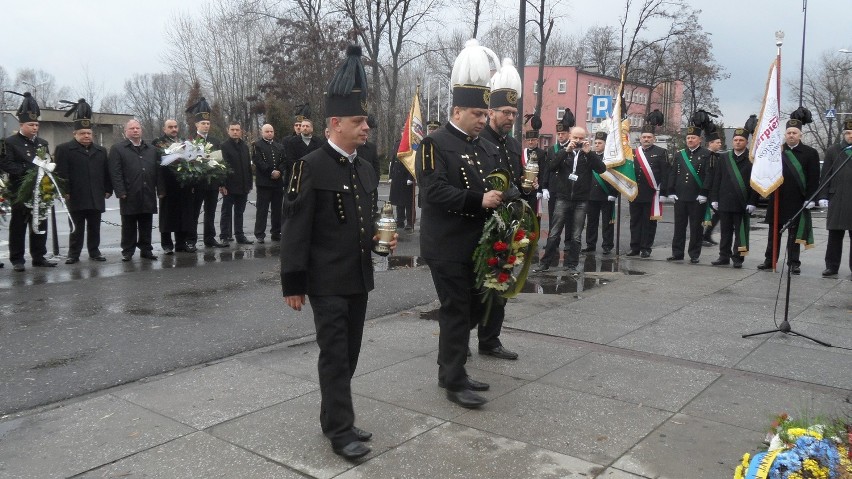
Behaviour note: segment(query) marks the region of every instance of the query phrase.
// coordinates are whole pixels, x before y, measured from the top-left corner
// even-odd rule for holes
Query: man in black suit
[[[317,149],[321,146],[322,142],[313,136],[314,129],[312,120],[308,118],[303,118],[300,127],[300,133],[287,138],[283,142],[285,162],[285,167],[287,174],[285,178],[285,183],[289,181],[289,174],[294,163],[309,153]]]
[[[586,214],[586,247],[581,252],[592,252],[596,251],[599,224],[602,238],[601,246],[604,255],[609,254],[614,246],[614,220],[615,202],[619,193],[615,188],[607,183],[597,172],[593,172]],[[602,162],[607,133],[600,131],[595,133],[593,145],[593,152]]]
[[[57,174],[67,180],[67,188],[65,192],[68,210],[74,223],[74,231],[70,234],[68,255],[65,264],[73,264],[79,262],[85,231],[89,258],[94,261],[106,261],[99,248],[101,216],[105,209],[105,200],[112,195],[112,185],[108,168],[107,149],[93,143],[92,117],[91,107],[82,99],[67,113],[74,113],[74,140],[58,145],[55,152]]]
[[[228,129],[229,139],[222,143],[221,148],[223,161],[227,164],[230,170],[224,184],[220,189],[223,197],[220,219],[220,240],[226,243],[233,234],[238,244],[254,244],[245,235],[243,225],[243,217],[248,199],[248,195],[252,188],[252,180],[251,159],[248,146],[242,138],[243,133],[239,122],[230,122]]]
[[[629,203],[630,225],[630,249],[626,256],[639,256],[643,258],[650,258],[655,238],[658,221],[662,218],[662,209],[661,200],[665,197],[668,180],[668,154],[667,150],[656,145],[654,126],[646,123],[643,127],[640,137],[640,147],[636,151],[634,162],[634,170],[638,192],[636,197]]]
[[[254,233],[257,243],[265,243],[267,219],[271,208],[271,241],[276,242],[281,240],[281,210],[283,199],[284,178],[285,174],[283,145],[274,140],[275,131],[272,125],[264,124],[261,128],[261,138],[252,143],[251,154],[252,160],[255,166],[255,182],[257,189],[257,214],[255,222]]]
[[[378,239],[370,212],[377,192],[378,182],[371,165],[357,156],[357,148],[367,138],[367,85],[357,80],[364,77],[360,46],[351,46],[346,50],[349,57],[327,88],[326,107],[329,142],[295,162],[285,198],[281,254],[281,280],[285,303],[295,310],[300,311],[308,294],[313,312],[317,342],[320,349],[318,364],[321,397],[320,420],[322,431],[330,441],[333,451],[347,459],[353,460],[368,454],[371,449],[362,443],[373,435],[354,426],[355,417],[351,394],[351,381],[358,362],[369,293],[375,286],[371,250]],[[353,87],[340,80],[344,75],[357,78]],[[393,250],[397,244],[395,237],[390,246]]]
[[[668,183],[669,200],[674,201],[675,218],[672,245],[672,254],[666,261],[678,261],[684,259],[684,249],[686,242],[686,232],[688,225],[690,238],[687,251],[692,264],[698,264],[703,242],[703,223],[706,211],[709,192],[708,188],[711,151],[701,146],[701,129],[695,126],[688,126],[686,137],[686,148],[679,151],[672,157]]]

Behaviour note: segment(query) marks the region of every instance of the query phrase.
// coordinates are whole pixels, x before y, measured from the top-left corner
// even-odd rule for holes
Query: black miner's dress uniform
[[[650,256],[655,238],[658,221],[651,219],[656,192],[650,183],[650,179],[644,174],[638,157],[634,161],[634,170],[638,192],[636,198],[629,203],[630,224],[630,255],[642,254],[644,258]],[[645,148],[641,147],[660,190],[660,195],[665,196],[668,183],[668,150],[655,145]]]
[[[285,180],[287,173],[284,163],[284,153],[283,146],[278,142],[261,138],[252,143],[252,160],[255,166],[255,182],[257,189],[257,211],[254,232],[255,238],[259,241],[263,241],[266,233],[267,218],[271,207],[271,241],[280,241],[281,233],[281,217]],[[271,177],[273,171],[280,171],[280,175],[276,180]]]
[[[711,187],[710,202],[719,202],[717,211],[720,221],[720,232],[721,236],[719,244],[720,252],[718,259],[726,261],[733,259],[735,265],[743,263],[743,258],[738,248],[743,243],[740,234],[740,226],[743,216],[747,214],[746,207],[750,205],[755,205],[758,198],[758,193],[750,187],[750,179],[752,164],[749,158],[749,150],[745,149],[741,154],[737,155],[733,150],[717,155],[717,162],[714,168],[714,177]],[[732,158],[746,189],[746,194],[744,195],[729,159]]]
[[[109,173],[107,149],[93,143],[87,147],[74,140],[56,146],[55,154],[57,175],[67,180],[67,191],[63,192],[70,196],[67,205],[76,230],[70,234],[68,255],[68,259],[79,259],[83,244],[83,235],[85,231],[88,254],[90,258],[102,257],[99,249],[101,216],[105,209],[105,193],[111,193],[113,188]]]
[[[614,248],[614,234],[615,226],[612,220],[616,202],[608,201],[610,196],[618,198],[619,192],[594,172],[592,178],[586,212],[587,223],[586,228],[586,250],[595,251],[597,244],[599,224],[602,238],[601,246],[604,254],[608,254]],[[602,162],[604,158],[602,154],[591,152]]]
[[[441,332],[438,357],[439,381],[450,391],[459,391],[467,389],[465,365],[471,325],[476,324],[484,313],[480,298],[472,287],[475,283],[472,255],[479,241],[488,212],[482,205],[483,194],[488,190],[484,178],[500,164],[499,153],[491,143],[472,138],[449,123],[425,137],[418,150],[416,158],[416,172],[422,196],[421,241],[421,255],[429,265],[441,304],[439,318]]]
[[[9,246],[10,262],[14,265],[24,265],[25,238],[29,229],[30,254],[33,265],[48,263],[44,256],[47,252],[46,244],[47,234],[34,234],[28,225],[33,221],[31,209],[21,204],[12,205],[9,227]],[[5,138],[6,157],[0,166],[9,176],[9,191],[17,192],[27,170],[36,167],[31,161],[36,157],[36,150],[41,147],[48,151],[48,142],[37,135],[33,140],[18,133]],[[46,220],[37,224],[37,230],[46,231]]]
[[[828,231],[828,238],[825,258],[826,270],[836,273],[839,269],[842,256],[843,241],[847,231],[852,238],[852,159],[846,160],[848,156],[852,155],[852,144],[848,144],[844,139],[838,144],[832,146],[826,151],[821,181],[826,181],[828,177],[837,170],[836,174],[820,194],[821,199],[828,200],[829,204],[826,219],[826,227]],[[852,270],[852,248],[850,248],[849,262],[850,270]],[[849,124],[850,120],[846,120],[844,130],[852,129]]]
[[[779,230],[775,240],[779,245],[782,232],[781,227],[803,206],[805,201],[815,193],[819,185],[820,175],[819,154],[815,149],[801,142],[792,149],[785,143],[783,147],[784,152],[782,158],[782,174],[785,181],[770,195],[766,216],[766,222],[770,224],[770,239],[767,243],[767,248],[765,253],[766,263],[771,263],[772,257],[773,242],[771,241],[775,202],[774,196],[780,193],[779,204]],[[787,247],[789,247],[788,260],[788,266],[800,266],[800,244],[795,242],[798,225],[798,221],[794,221],[788,231]],[[806,180],[805,191],[801,190],[797,177],[798,173],[791,167],[786,151],[791,151],[800,163]],[[779,258],[783,257],[784,250],[779,246]]]
[[[351,396],[350,381],[357,365],[369,291],[374,288],[372,253],[374,230],[372,211],[373,199],[377,192],[378,181],[370,164],[358,157],[351,161],[327,143],[294,164],[293,173],[285,197],[281,253],[281,277],[284,296],[307,294],[314,312],[320,354],[318,364],[322,401],[320,419],[323,432],[331,441],[333,448],[339,449],[356,440],[353,432],[354,414]]]
[[[376,178],[380,178],[380,167],[378,151],[376,144],[368,140],[362,145],[357,148],[358,157],[368,162],[373,168]],[[373,208],[373,213],[377,216],[379,212],[378,203],[378,197],[376,197],[376,201]]]
[[[173,250],[186,251],[188,246],[194,248],[195,236],[197,228],[197,217],[195,213],[194,185],[180,185],[171,166],[161,166],[159,172],[159,179],[158,188],[163,196],[159,201],[159,225],[161,240],[161,245],[165,251]],[[174,143],[184,141],[180,138],[172,138],[165,135],[154,140],[153,145],[162,151]],[[174,232],[174,243],[171,236]]]
[[[285,184],[289,183],[289,180],[293,164],[309,153],[319,148],[323,143],[317,138],[312,136],[307,144],[305,142],[302,135],[298,134],[286,138],[283,143],[285,162],[285,167],[287,171],[287,175],[285,179]]]
[[[697,200],[698,196],[709,197],[708,182],[708,174],[711,152],[707,149],[700,146],[693,150],[686,149],[679,151],[673,156],[667,191],[669,195],[676,195],[677,199],[674,206],[675,218],[675,225],[672,243],[672,259],[683,259],[686,242],[686,231],[688,222],[690,235],[687,252],[691,260],[696,260],[700,257],[703,239],[703,221],[708,207],[707,203],[700,204]],[[701,186],[685,163],[681,151],[686,152],[687,157],[701,181]]]
[[[204,213],[203,220],[203,237],[205,245],[210,246],[217,244],[216,237],[215,218],[218,201],[220,184],[211,184],[207,181],[194,186],[195,195],[194,204],[194,216],[196,225],[193,229],[193,233],[190,239],[191,243],[195,244],[198,238],[197,231],[197,226],[198,218],[203,208]],[[221,141],[209,135],[205,137],[197,134],[195,140],[203,140],[212,145],[212,151],[219,150]]]

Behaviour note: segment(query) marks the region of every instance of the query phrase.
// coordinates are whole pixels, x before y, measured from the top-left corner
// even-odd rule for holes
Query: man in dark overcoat
[[[125,124],[124,132],[126,139],[113,145],[109,152],[108,165],[111,180],[115,194],[119,199],[121,219],[121,239],[122,261],[127,262],[131,260],[136,250],[140,250],[140,257],[151,260],[159,259],[153,253],[152,240],[153,214],[157,212],[157,187],[160,156],[156,148],[142,139],[142,127],[138,120],[132,119]]]
[[[74,231],[70,234],[68,255],[65,264],[73,264],[79,262],[85,231],[86,241],[89,258],[94,261],[106,261],[99,248],[101,216],[105,209],[105,200],[112,195],[112,185],[109,173],[107,152],[105,148],[94,144],[90,106],[81,98],[69,113],[74,113],[73,129],[74,140],[58,145],[55,152],[56,173],[67,181],[65,192],[68,210],[74,224]]]
[[[414,178],[405,166],[395,157],[390,166],[390,183],[389,202],[395,206],[397,227],[407,230],[412,230],[414,225],[411,225],[414,184]]]
[[[195,238],[197,228],[197,220],[194,207],[194,185],[189,184],[183,185],[178,181],[171,166],[160,167],[158,188],[159,198],[159,225],[161,241],[161,246],[166,255],[173,255],[174,251],[196,253]],[[167,119],[164,123],[162,136],[154,140],[153,144],[162,154],[165,149],[175,143],[179,143],[183,141],[179,134],[178,122],[173,119]]]
[[[848,232],[850,240],[849,266],[852,271],[852,160],[846,160],[852,156],[852,119],[847,119],[843,124],[843,141],[829,148],[826,153],[822,171],[822,182],[828,181],[820,195],[820,207],[828,209],[826,220],[826,227],[828,231],[828,239],[825,258],[825,269],[822,274],[825,277],[834,276],[838,273],[842,256],[842,248],[844,238]],[[835,176],[829,182],[828,178],[836,172]]]
[[[245,235],[243,227],[243,217],[248,199],[248,195],[253,185],[250,154],[248,146],[242,138],[243,133],[240,124],[232,121],[228,128],[229,139],[221,144],[222,158],[230,169],[224,185],[220,190],[223,196],[220,220],[220,240],[227,243],[233,234],[238,244],[254,244]]]
[[[276,242],[281,240],[281,215],[286,171],[284,165],[284,156],[283,145],[274,139],[275,133],[273,126],[265,123],[261,128],[261,138],[252,143],[251,150],[251,157],[255,167],[255,180],[257,199],[257,211],[255,220],[254,233],[257,243],[265,243],[267,220],[271,209],[271,241]]]

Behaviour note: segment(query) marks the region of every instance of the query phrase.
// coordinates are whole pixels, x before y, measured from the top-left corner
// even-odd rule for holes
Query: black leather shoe
[[[71,257],[70,257],[66,259],[65,264],[75,264],[79,262],[79,258]]]
[[[466,388],[473,391],[486,391],[490,389],[490,385],[487,383],[477,381],[472,379],[469,376],[466,380]],[[440,388],[447,388],[444,382],[440,378],[438,384]]]
[[[502,345],[491,349],[479,349],[479,355],[485,355],[492,356],[497,358],[510,360],[514,360],[518,359],[518,354],[506,349]]]
[[[131,261],[132,257],[132,255],[122,255],[122,260],[123,262],[127,262]]]
[[[689,260],[691,264],[698,264],[699,262],[699,258],[690,258],[690,260]]]
[[[611,249],[604,249],[602,252],[603,255],[607,255],[611,254]]]
[[[547,264],[541,264],[541,265],[537,267],[534,271],[537,272],[544,272],[549,270],[550,268],[551,267]]]
[[[640,251],[631,251],[627,253],[626,256],[638,256],[640,255]]]
[[[710,237],[704,237],[703,240],[703,245],[706,246],[709,244],[709,246],[713,246],[718,245],[718,242],[717,242]]]
[[[460,391],[447,391],[446,394],[447,399],[463,407],[471,409],[480,407],[481,406],[488,402],[485,398],[468,389],[465,389]]]
[[[34,267],[56,267],[58,263],[44,259],[40,259],[42,260],[37,260],[32,263]]]
[[[667,258],[666,257],[666,261],[681,261],[685,258],[682,256],[671,256]]]
[[[360,441],[354,441],[341,448],[333,448],[333,451],[337,454],[349,460],[357,459],[366,455],[372,450]]]
[[[734,260],[733,263],[733,268],[737,269],[741,269],[743,264],[743,261],[738,261]]]
[[[650,252],[641,252],[640,254],[640,258],[646,259],[650,257]]]
[[[276,242],[280,241],[281,239],[281,235],[272,235],[271,237],[271,241]]]
[[[184,251],[189,253],[193,253],[197,252],[197,248],[194,244],[190,243],[187,243],[184,248]]]
[[[229,246],[230,245],[226,242],[221,242],[214,240],[206,242],[205,241],[205,246],[209,247],[224,248]]]
[[[251,241],[244,237],[240,238],[239,238],[235,241],[239,244],[242,244],[247,245],[254,244],[254,241]]]
[[[13,264],[13,270],[17,272],[22,272],[26,269],[24,264]]]
[[[757,266],[758,271],[759,270],[772,270],[772,265],[770,261],[769,260],[765,260],[764,262]]]
[[[581,248],[581,252],[586,253],[591,252],[595,252],[597,248],[593,247],[587,247],[582,249]]]
[[[372,438],[373,434],[357,427],[353,425],[352,430],[356,437],[358,441],[364,442],[368,441]]]
[[[104,262],[108,259],[102,255],[98,255],[96,256],[92,256],[89,258],[91,261]]]
[[[264,244],[265,242],[264,238],[256,238],[256,242],[259,244]]]
[[[834,270],[829,268],[826,268],[822,273],[823,278],[824,277],[830,277],[835,276],[838,274],[838,270]]]
[[[158,260],[158,257],[155,255],[151,253],[141,253],[139,257],[144,258],[152,261],[157,260]]]
[[[728,265],[730,264],[730,260],[725,258],[719,258],[711,262],[711,265],[716,266]]]
[[[170,246],[166,247],[163,247],[163,251],[165,255],[173,255],[175,251],[175,248]],[[183,249],[181,248],[177,248],[177,251],[183,251]]]
[[[800,275],[801,271],[799,266],[795,265],[791,265],[789,266],[790,270],[790,273],[793,275]]]

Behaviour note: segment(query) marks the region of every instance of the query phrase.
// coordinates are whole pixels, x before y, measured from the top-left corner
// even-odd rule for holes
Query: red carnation
[[[500,252],[502,251],[506,251],[508,246],[506,242],[498,241],[494,243],[493,247],[494,251]]]
[[[498,264],[498,260],[496,257],[492,257],[487,260],[487,264],[492,267],[496,266]]]
[[[523,229],[519,229],[516,233],[514,239],[514,241],[520,241],[525,237],[526,233]]]
[[[514,264],[517,258],[513,255],[510,255],[507,260],[507,264]]]
[[[510,277],[511,276],[507,273],[503,272],[504,273],[500,273],[497,278],[498,283],[504,283],[508,281]]]

